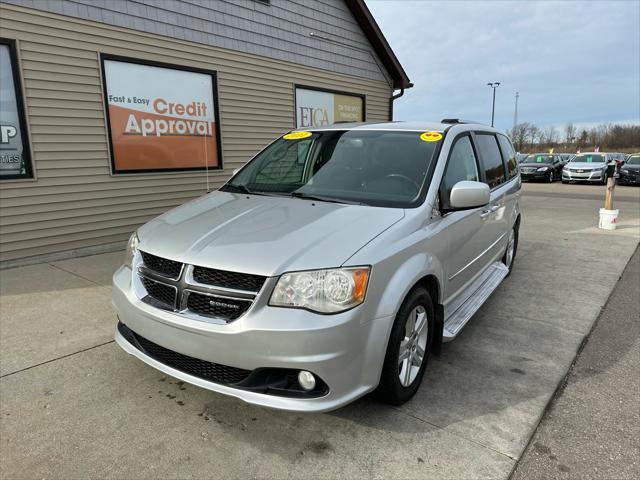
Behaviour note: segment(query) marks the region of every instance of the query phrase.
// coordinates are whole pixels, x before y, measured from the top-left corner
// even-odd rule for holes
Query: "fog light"
[[[316,381],[314,375],[307,371],[300,371],[298,375],[298,381],[304,390],[310,391],[314,389],[316,385]]]

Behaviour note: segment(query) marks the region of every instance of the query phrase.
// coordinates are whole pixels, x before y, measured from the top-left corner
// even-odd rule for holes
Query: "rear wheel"
[[[378,396],[384,401],[393,405],[399,405],[409,400],[417,391],[424,375],[433,340],[434,324],[434,307],[429,293],[424,288],[415,288],[406,297],[397,315],[393,325],[389,340],[380,382],[377,391]]]

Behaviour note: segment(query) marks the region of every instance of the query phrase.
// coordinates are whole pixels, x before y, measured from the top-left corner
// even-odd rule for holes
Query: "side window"
[[[499,144],[502,151],[505,162],[507,165],[508,175],[508,179],[515,177],[518,173],[518,163],[516,157],[516,155],[511,143],[507,137],[503,135],[498,135]]]
[[[484,170],[486,183],[493,188],[504,182],[505,171],[500,151],[495,136],[491,134],[476,133],[475,139]]]
[[[442,184],[444,192],[445,198],[448,199],[452,188],[457,182],[466,180],[475,181],[479,181],[479,176],[476,157],[469,137],[465,136],[458,139],[452,147]]]

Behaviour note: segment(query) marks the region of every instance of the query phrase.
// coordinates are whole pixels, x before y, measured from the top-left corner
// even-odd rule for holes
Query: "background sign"
[[[341,122],[361,122],[365,120],[364,110],[365,112],[364,96],[360,95],[301,87],[295,87],[296,105],[296,127],[316,127]]]
[[[26,127],[22,105],[22,96],[19,82],[17,61],[15,55],[15,44],[9,41],[1,40],[0,45],[0,178],[4,179],[21,178],[31,178],[31,174]]]
[[[221,161],[218,136],[219,126],[215,98],[216,87],[215,73],[142,63],[126,59],[119,59],[103,56],[103,63],[105,98],[108,108],[108,118],[112,157],[112,168],[114,173],[126,173],[147,171],[188,170],[210,168],[221,168]]]

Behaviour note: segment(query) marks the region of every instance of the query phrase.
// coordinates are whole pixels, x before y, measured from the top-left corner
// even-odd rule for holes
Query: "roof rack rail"
[[[482,122],[475,121],[471,120],[467,120],[456,118],[446,118],[441,120],[441,123],[446,124],[482,124]]]

